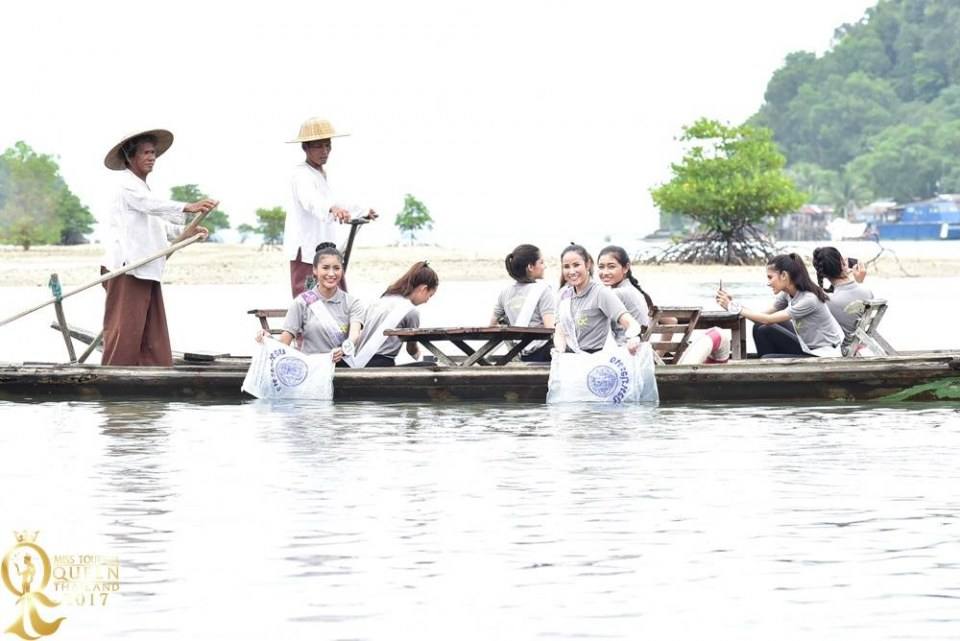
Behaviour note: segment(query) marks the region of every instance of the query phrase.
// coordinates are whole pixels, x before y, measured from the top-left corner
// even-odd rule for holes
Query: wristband
[[[355,346],[353,342],[348,338],[342,343],[341,348],[344,355],[353,357],[355,354]]]
[[[742,311],[742,306],[739,302],[730,301],[727,307],[727,311],[740,315]]]

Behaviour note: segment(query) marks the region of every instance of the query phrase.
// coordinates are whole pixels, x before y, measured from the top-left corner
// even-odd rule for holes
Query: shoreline
[[[174,255],[167,263],[163,283],[173,285],[242,284],[262,284],[285,283],[289,281],[288,260],[280,249],[248,244],[203,243],[190,246]],[[355,246],[349,265],[349,278],[362,282],[388,283],[399,277],[417,260],[427,259],[443,281],[492,281],[507,280],[502,257],[487,251],[476,251],[429,246]],[[68,246],[36,246],[27,251],[11,246],[0,246],[0,283],[8,287],[46,286],[51,273],[57,273],[64,286],[77,286],[98,278],[103,247],[95,244]],[[762,278],[762,266],[744,266],[672,264],[654,265],[634,263],[634,272],[643,283],[647,278],[671,280],[682,279],[697,283],[715,280],[746,281]],[[926,258],[898,258],[885,254],[869,266],[868,273],[875,278],[928,278],[960,275],[960,259]],[[548,257],[547,281],[552,282],[560,277],[559,261]]]

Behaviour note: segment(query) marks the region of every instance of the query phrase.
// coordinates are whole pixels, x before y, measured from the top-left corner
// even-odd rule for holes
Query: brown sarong
[[[173,366],[173,361],[160,282],[142,279],[125,274],[104,283],[107,291],[104,316],[103,353],[101,362],[105,365],[126,366]]]
[[[294,299],[306,290],[305,286],[307,279],[313,277],[313,268],[312,263],[304,263],[301,259],[301,250],[298,250],[296,258],[290,261],[291,287],[292,295]]]

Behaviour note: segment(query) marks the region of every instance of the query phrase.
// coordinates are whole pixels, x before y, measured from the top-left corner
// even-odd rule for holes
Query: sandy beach
[[[267,284],[285,282],[288,277],[288,263],[281,250],[250,244],[226,244],[204,243],[187,246],[168,261],[163,282],[178,285],[230,284]],[[350,276],[363,282],[387,282],[399,276],[415,261],[427,258],[444,281],[478,281],[501,280],[506,278],[502,256],[487,252],[452,249],[433,246],[355,246],[349,267]],[[78,285],[97,278],[103,249],[98,245],[36,246],[27,251],[11,246],[0,246],[0,282],[5,286],[46,286],[50,273],[57,273],[64,285]],[[704,281],[713,279],[748,280],[758,273],[758,266],[694,265],[669,264],[659,265],[638,264],[635,269],[639,278],[659,276]],[[893,279],[906,276],[931,277],[960,274],[960,258],[929,258],[907,257],[898,260],[888,254],[870,266],[870,274]],[[548,278],[559,277],[559,261],[548,258]],[[877,252],[863,252],[863,260],[868,259]]]

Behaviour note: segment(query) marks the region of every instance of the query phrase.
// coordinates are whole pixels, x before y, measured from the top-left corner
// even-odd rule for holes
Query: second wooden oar
[[[201,239],[203,235],[197,234],[172,245],[166,249],[153,255],[114,271],[108,273],[93,281],[65,293],[60,297],[51,298],[33,307],[0,321],[0,327],[38,310],[112,279],[157,259],[168,255]]]

